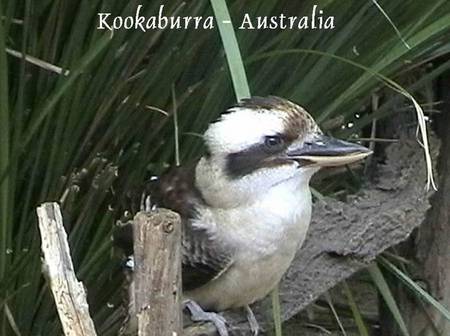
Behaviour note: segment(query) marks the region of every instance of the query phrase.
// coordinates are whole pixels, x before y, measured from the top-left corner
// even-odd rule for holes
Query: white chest
[[[249,304],[266,296],[280,280],[290,265],[296,252],[303,242],[309,225],[311,214],[311,195],[307,184],[301,186],[288,184],[273,188],[268,194],[262,195],[253,205],[230,210],[219,211],[214,214],[215,227],[217,236],[235,249],[233,266],[221,276],[208,285],[195,292],[195,297],[201,302],[220,310],[232,307],[237,307]]]
[[[289,267],[297,251],[305,239],[311,216],[311,199],[309,188],[305,188],[289,193],[281,190],[263,199],[257,209],[252,209],[251,221],[248,226],[239,228],[235,231],[240,237],[234,237],[241,240],[241,248],[238,252],[236,269],[228,275],[232,283],[239,284],[240,289],[244,288],[243,293],[248,293],[238,300],[238,305],[244,303],[241,299],[252,302],[266,296],[280,280]]]
[[[222,231],[221,237],[228,236],[232,244],[242,247],[241,253],[248,254],[248,259],[262,258],[269,257],[273,254],[291,254],[296,251],[299,245],[303,240],[310,222],[311,212],[311,197],[308,185],[297,185],[288,183],[275,187],[267,194],[262,196],[253,204],[247,207],[238,208],[234,211],[229,213],[226,220],[227,225],[217,229]]]

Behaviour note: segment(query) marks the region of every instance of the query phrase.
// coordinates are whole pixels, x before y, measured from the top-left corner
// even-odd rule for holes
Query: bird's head
[[[200,161],[197,167],[196,181],[198,186],[208,199],[218,200],[215,205],[241,203],[251,199],[255,195],[265,192],[272,187],[286,181],[308,184],[310,178],[320,167],[345,165],[362,159],[371,154],[370,150],[360,145],[340,140],[324,135],[314,120],[305,109],[285,99],[271,96],[266,98],[254,97],[244,100],[221,115],[220,119],[209,126],[204,136],[207,153]]]

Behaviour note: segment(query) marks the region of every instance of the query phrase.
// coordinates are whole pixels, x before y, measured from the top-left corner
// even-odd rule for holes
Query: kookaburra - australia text
[[[345,165],[365,158],[372,152],[361,145],[340,140],[324,135],[312,117],[302,107],[284,99],[270,96],[245,99],[222,114],[220,118],[210,124],[203,136],[206,152],[193,167],[178,167],[161,176],[151,197],[160,206],[174,210],[181,215],[183,228],[182,259],[183,298],[197,303],[203,310],[219,312],[232,308],[245,307],[263,298],[275,287],[289,267],[296,253],[304,241],[310,221],[312,205],[309,183],[312,176],[322,167]]]

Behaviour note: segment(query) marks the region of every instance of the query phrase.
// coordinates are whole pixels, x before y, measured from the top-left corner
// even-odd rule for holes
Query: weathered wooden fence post
[[[65,336],[96,336],[95,328],[92,320],[89,314],[89,309],[83,284],[76,279],[66,234],[59,205],[54,202],[41,204],[37,209],[37,213],[39,221],[39,227],[41,234],[44,270],[48,278]]]
[[[158,209],[150,212],[141,212],[136,215],[134,221],[134,261],[135,265],[134,280],[134,303],[137,319],[139,336],[181,336],[182,324],[181,303],[181,220],[178,214],[166,209]]]

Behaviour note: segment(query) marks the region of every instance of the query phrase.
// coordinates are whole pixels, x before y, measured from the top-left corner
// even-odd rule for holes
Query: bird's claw
[[[195,301],[191,300],[187,300],[183,302],[183,306],[189,310],[191,317],[192,321],[197,322],[209,322],[213,323],[216,328],[219,335],[222,336],[229,336],[229,334],[226,325],[226,321],[224,317],[216,313],[210,312],[205,312]]]
[[[250,307],[251,306],[246,305],[245,307],[247,315],[247,319],[253,336],[258,336],[259,334],[260,328],[256,318],[253,312]]]
[[[142,193],[141,197],[140,210],[141,211],[147,212],[151,212],[155,207],[156,205],[151,203],[151,196],[146,194],[147,193]]]

